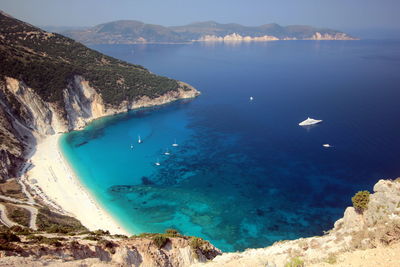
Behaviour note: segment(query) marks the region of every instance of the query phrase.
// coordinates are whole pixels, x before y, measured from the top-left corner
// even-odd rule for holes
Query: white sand
[[[32,156],[31,161],[34,167],[27,172],[27,178],[29,183],[34,187],[40,187],[43,192],[46,196],[42,196],[46,202],[46,197],[61,207],[62,209],[78,219],[85,226],[90,230],[94,230],[101,229],[110,231],[113,234],[124,234],[129,235],[127,231],[120,226],[99,204],[95,202],[94,197],[90,195],[81,184],[69,166],[67,161],[62,156],[58,143],[61,134],[57,134],[38,141],[36,151]]]

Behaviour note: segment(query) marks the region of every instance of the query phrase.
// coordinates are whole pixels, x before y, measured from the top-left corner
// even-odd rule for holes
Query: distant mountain
[[[281,26],[275,23],[258,26],[245,26],[233,23],[225,24],[221,24],[214,21],[198,22],[183,26],[165,27],[160,25],[146,24],[138,21],[130,20],[125,20],[101,24],[94,27],[82,30],[72,30],[61,32],[63,34],[85,44],[123,44],[146,43],[177,43],[199,41],[262,41],[285,40],[354,40],[355,38],[345,33],[336,30],[317,28],[309,26],[296,25],[288,26]]]

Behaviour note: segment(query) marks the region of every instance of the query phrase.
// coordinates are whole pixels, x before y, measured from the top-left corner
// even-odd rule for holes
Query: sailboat
[[[142,142],[140,135],[138,135],[138,143],[141,144]]]
[[[178,145],[176,141],[176,139],[175,139],[173,144],[172,145],[173,147],[177,147]]]
[[[160,163],[158,158],[157,161],[155,163],[156,166],[160,166]]]

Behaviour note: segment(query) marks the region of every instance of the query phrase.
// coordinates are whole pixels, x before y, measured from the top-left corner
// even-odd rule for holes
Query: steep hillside
[[[0,180],[16,176],[18,167],[23,161],[23,156],[28,153],[30,149],[34,149],[37,137],[76,129],[96,118],[144,106],[163,104],[177,99],[195,97],[200,93],[189,85],[182,82],[153,74],[142,66],[130,64],[96,52],[73,40],[58,34],[47,32],[0,12],[0,122]]]
[[[146,43],[176,43],[198,41],[259,41],[282,40],[308,39],[315,40],[353,40],[354,38],[346,34],[339,31],[328,29],[321,29],[313,27],[296,25],[283,27],[277,24],[267,24],[259,26],[245,26],[233,23],[227,24],[222,24],[212,21],[194,23],[183,26],[167,27],[156,25],[145,24],[138,21],[117,21],[103,24],[84,30],[72,30],[61,33],[83,43],[90,44],[123,44]],[[233,39],[231,35],[235,35]]]

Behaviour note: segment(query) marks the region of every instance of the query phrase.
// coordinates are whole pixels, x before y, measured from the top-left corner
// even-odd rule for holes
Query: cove
[[[203,237],[224,251],[234,251],[252,247],[264,247],[280,240],[319,235],[333,226],[334,221],[341,217],[345,207],[351,205],[351,196],[359,190],[372,190],[371,186],[380,178],[396,178],[399,173],[400,146],[399,107],[397,102],[400,98],[398,70],[400,66],[399,42],[394,41],[306,41],[258,43],[170,45],[106,45],[93,47],[99,51],[126,61],[143,65],[156,73],[188,82],[202,92],[201,97],[188,101],[178,101],[164,106],[138,110],[94,121],[83,130],[69,133],[63,136],[60,145],[64,154],[83,184],[112,216],[132,232],[162,232],[168,228],[175,228],[183,234]],[[321,124],[310,128],[299,127],[297,123],[309,117],[325,120]],[[325,149],[323,143],[333,144],[333,148]],[[138,143],[138,134],[144,142]],[[175,139],[179,146],[173,147]]]

